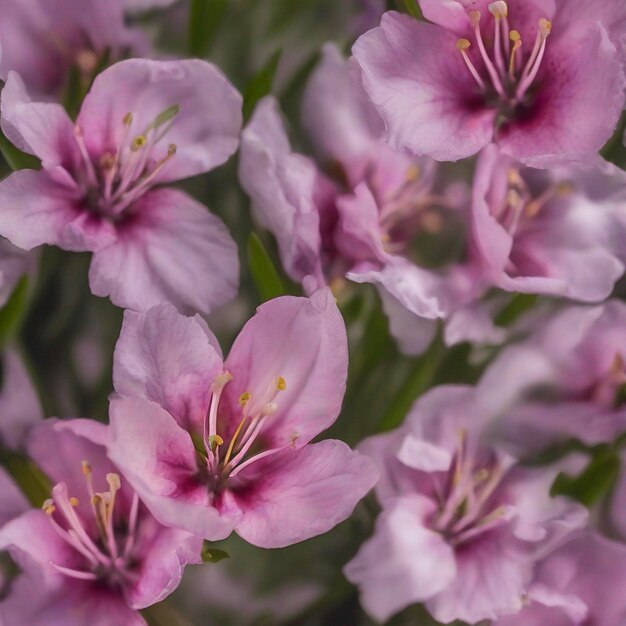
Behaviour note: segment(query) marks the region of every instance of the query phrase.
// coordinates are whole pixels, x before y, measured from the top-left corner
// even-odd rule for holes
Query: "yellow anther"
[[[524,186],[524,182],[519,172],[516,168],[510,168],[507,173],[507,179],[509,186],[522,187]]]
[[[508,205],[514,207],[518,207],[521,202],[521,196],[517,191],[513,189],[509,189],[506,196],[506,201]]]
[[[457,40],[456,45],[457,49],[461,51],[465,51],[471,47],[471,43],[468,39],[464,38],[461,38]]]
[[[146,145],[147,141],[147,137],[144,135],[138,135],[132,140],[130,148],[132,152],[137,152]]]
[[[98,506],[102,501],[102,499],[101,494],[94,494],[91,499],[91,504]]]
[[[172,157],[176,154],[177,148],[176,144],[170,144],[168,148],[168,157]]]
[[[119,474],[115,473],[108,473],[106,476],[106,480],[111,490],[118,491],[121,487],[121,482]]]
[[[217,447],[223,445],[224,442],[222,437],[216,434],[208,437],[208,441],[209,447],[212,452],[214,452]]]
[[[70,497],[69,500],[71,506],[73,507],[77,507],[79,504],[79,500],[75,497]]]
[[[81,462],[81,466],[83,475],[87,476],[91,475],[92,471],[91,465],[90,465],[88,461],[84,460],[82,461]]]
[[[251,393],[246,391],[247,392],[243,392],[240,396],[239,401],[240,406],[244,407],[249,401],[251,398]]]
[[[470,20],[473,27],[477,27],[480,23],[481,15],[480,11],[474,10],[475,11],[470,11],[468,14]]]
[[[229,382],[233,379],[232,374],[227,370],[225,370],[216,377],[213,382],[211,386],[213,391],[221,389]]]
[[[496,19],[504,18],[508,16],[508,6],[504,0],[498,0],[495,2],[493,2],[488,5],[489,10]]]
[[[286,383],[285,379],[281,376],[278,376],[276,380],[276,386],[277,390],[282,391],[286,390]]]
[[[406,180],[409,182],[416,182],[420,179],[422,172],[421,167],[417,164],[411,164],[406,171]]]
[[[133,118],[132,113],[128,112],[124,117],[123,119],[123,123],[127,126],[130,126],[131,122],[132,124]]]
[[[541,35],[545,38],[547,38],[551,31],[552,27],[552,22],[544,18],[540,18],[538,21],[538,24]]]
[[[512,29],[509,33],[509,37],[511,41],[515,43],[520,42],[521,42],[521,36],[519,32],[519,31]]]
[[[52,499],[46,499],[43,503],[42,505],[42,509],[46,514],[51,515],[55,512],[56,508]]]

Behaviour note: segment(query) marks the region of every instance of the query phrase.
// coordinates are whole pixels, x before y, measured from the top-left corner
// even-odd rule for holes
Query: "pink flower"
[[[201,542],[192,535],[162,526],[151,516],[116,468],[106,457],[107,427],[91,420],[46,420],[32,432],[28,444],[29,454],[55,483],[51,498],[43,503],[43,510],[30,510],[6,525],[0,532],[0,546],[7,548],[24,573],[12,585],[9,596],[0,606],[0,615],[6,624],[85,626],[89,625],[108,626],[112,624],[146,625],[137,610],[160,601],[177,587],[186,563],[200,561]]]
[[[283,547],[325,532],[349,516],[357,502],[372,488],[377,474],[369,460],[335,439],[309,443],[334,422],[340,410],[345,388],[347,368],[346,328],[330,292],[324,288],[308,298],[282,297],[264,304],[241,331],[224,363],[217,342],[201,319],[179,316],[171,306],[162,305],[142,314],[127,312],[114,359],[114,385],[120,397],[112,400],[110,414],[113,436],[109,452],[156,517],[162,522],[213,540],[226,537],[233,529],[247,541],[261,547]]]
[[[626,583],[626,546],[588,531],[569,542],[539,565],[534,581],[529,590],[527,605],[518,615],[498,619],[493,626],[622,626],[626,620],[626,600],[624,594],[618,592]]]
[[[383,510],[377,522],[375,532],[345,569],[347,578],[360,588],[362,605],[376,620],[383,621],[410,604],[423,602],[436,620],[447,623],[457,619],[472,623],[521,610],[524,596],[531,582],[534,564],[570,532],[585,523],[586,515],[584,508],[560,498],[550,498],[550,487],[558,471],[550,469],[523,469],[511,458],[485,440],[484,429],[488,419],[474,388],[460,386],[444,386],[433,390],[418,400],[404,425],[397,431],[367,439],[361,447],[382,469],[377,494]]]
[[[0,8],[3,18],[0,24],[0,43],[2,50],[0,61],[0,78],[6,81],[10,72],[15,71],[21,76],[30,91],[38,97],[56,95],[68,80],[71,68],[76,67],[84,80],[88,81],[106,56],[112,60],[118,60],[131,53],[144,53],[147,48],[147,41],[139,29],[128,27],[125,22],[124,9],[129,0],[1,0]]]
[[[238,267],[236,247],[222,222],[208,212],[206,208],[180,190],[154,187],[205,172],[222,163],[236,150],[241,122],[241,96],[215,67],[200,60],[168,61],[129,60],[116,64],[98,76],[85,99],[75,125],[59,105],[31,102],[18,75],[11,74],[2,93],[2,129],[18,147],[42,158],[42,171],[19,170],[0,183],[0,232],[21,248],[30,249],[43,244],[53,244],[67,250],[94,252],[89,275],[93,294],[110,297],[116,305],[141,311],[159,302],[170,301],[182,309],[206,312],[230,299],[236,292]]]
[[[626,251],[623,240],[618,243],[613,241],[613,232],[623,200],[614,192],[617,185],[624,184],[624,173],[582,172],[570,167],[548,172],[524,167],[504,155],[494,144],[480,153],[475,174],[472,207],[472,237],[477,256],[481,259],[487,281],[500,288],[509,291],[563,296],[577,300],[589,302],[599,301],[609,296],[617,279],[623,274]]]
[[[612,134],[624,104],[624,55],[620,40],[626,29],[626,8],[620,0],[507,0],[419,0],[426,18],[434,23],[424,23],[395,12],[385,13],[380,26],[364,34],[355,44],[352,51],[361,70],[364,89],[384,121],[391,146],[442,160],[457,160],[474,154],[495,139],[504,152],[518,159],[543,164],[560,157],[581,157],[597,152]]]
[[[260,103],[242,136],[240,181],[251,198],[255,218],[276,236],[284,267],[291,277],[304,283],[310,290],[344,275],[356,282],[369,282],[377,285],[391,320],[392,329],[410,353],[424,349],[424,340],[416,343],[413,337],[432,337],[435,319],[444,317],[473,296],[481,285],[472,263],[462,263],[467,215],[460,207],[465,195],[452,185],[446,187],[437,180],[435,162],[427,158],[417,158],[390,149],[382,139],[382,123],[363,98],[358,86],[351,79],[348,65],[334,45],[324,47],[322,61],[312,76],[306,90],[303,107],[303,122],[316,148],[320,161],[328,165],[329,176],[323,174],[311,159],[292,152],[275,99],[268,98]],[[429,258],[428,249],[449,253],[449,257]]]
[[[481,379],[480,385],[483,398],[487,398],[493,415],[502,417],[495,424],[496,433],[519,455],[533,453],[573,438],[591,445],[611,442],[626,429],[626,305],[614,299],[603,306],[567,308],[541,323],[526,341],[507,347],[491,364]]]

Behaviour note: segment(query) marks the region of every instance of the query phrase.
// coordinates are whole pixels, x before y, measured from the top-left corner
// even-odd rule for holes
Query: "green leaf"
[[[596,453],[590,462],[580,475],[573,477],[562,473],[557,477],[551,491],[553,495],[564,495],[574,499],[589,507],[594,505],[609,493],[620,471],[620,461],[619,456],[614,450],[604,447]]]
[[[417,19],[423,19],[423,16],[421,10],[418,5],[416,0],[403,0],[404,7],[409,14]]]
[[[0,450],[0,463],[4,466],[15,482],[31,504],[35,507],[39,508],[50,495],[52,487],[51,483],[47,476],[33,462],[23,455],[7,450]]]
[[[208,563],[217,563],[225,559],[230,558],[229,553],[223,550],[213,548],[207,541],[203,546],[201,555],[203,562]]]
[[[28,278],[25,276],[20,279],[6,304],[0,311],[0,347],[4,346],[9,339],[16,334],[20,326],[27,308],[28,294]]]
[[[386,431],[395,428],[401,424],[416,398],[426,391],[432,384],[446,351],[440,331],[439,331],[426,351],[419,358],[415,359],[414,364],[401,387],[391,400],[390,404],[379,425],[379,431]]]
[[[283,50],[279,49],[272,56],[261,70],[250,81],[244,91],[243,100],[243,112],[244,120],[248,120],[258,102],[265,96],[271,92],[275,74]]]
[[[278,272],[275,267],[268,253],[260,239],[256,233],[251,233],[248,239],[247,249],[248,253],[248,261],[253,280],[263,302],[286,294],[287,292]]]
[[[496,326],[508,326],[518,319],[521,315],[534,307],[537,302],[537,296],[533,294],[517,294],[510,299],[510,301],[498,314],[495,319]]]
[[[217,33],[221,22],[225,14],[228,4],[228,0],[191,0],[189,13],[188,36],[188,45],[191,56],[200,57],[206,56],[209,51]]]

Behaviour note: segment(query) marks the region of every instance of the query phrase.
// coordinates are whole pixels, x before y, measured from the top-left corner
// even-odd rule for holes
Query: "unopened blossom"
[[[609,443],[626,430],[626,304],[613,299],[604,305],[570,307],[544,320],[525,341],[508,346],[490,365],[479,382],[496,418],[494,430],[518,454],[531,454],[574,438],[589,444]]]
[[[626,621],[626,597],[619,591],[626,582],[626,545],[606,538],[596,533],[582,533],[539,564],[526,601],[526,607],[517,615],[502,618],[494,622],[494,626],[622,626]]]
[[[479,156],[474,177],[472,205],[472,245],[483,268],[486,283],[508,291],[563,296],[584,302],[597,302],[609,296],[617,279],[624,273],[625,241],[615,242],[613,232],[624,201],[615,190],[617,184],[623,185],[625,180],[622,172],[603,173],[579,171],[573,168],[561,168],[550,172],[526,167],[507,156],[496,145],[489,145]]]
[[[324,288],[308,298],[282,297],[265,303],[242,330],[224,362],[214,336],[199,318],[186,318],[165,304],[141,314],[127,312],[114,359],[114,385],[119,397],[112,400],[110,415],[113,436],[108,452],[160,522],[214,540],[226,537],[233,529],[247,541],[261,547],[283,547],[326,532],[349,516],[357,502],[372,488],[377,474],[370,461],[338,440],[310,441],[333,423],[339,413],[345,389],[347,366],[346,328],[330,292]]]
[[[23,572],[11,585],[7,597],[0,605],[0,619],[3,624],[38,626],[109,626],[113,625],[145,626],[146,622],[137,611],[163,599],[177,587],[186,563],[200,561],[201,544],[198,539],[187,533],[159,525],[106,456],[107,427],[92,420],[51,421],[44,422],[30,434],[27,451],[54,483],[50,498],[43,503],[42,510],[31,509],[7,524],[0,531],[0,546],[8,551]]]
[[[396,12],[385,13],[379,27],[364,34],[353,47],[353,55],[360,68],[364,88],[385,123],[391,146],[446,161],[468,157],[495,140],[506,154],[542,165],[558,158],[584,158],[598,151],[614,131],[624,104],[624,58],[622,38],[626,30],[626,6],[619,0],[553,0],[546,2],[519,0],[419,0],[428,24]]]
[[[169,61],[129,60],[118,63],[98,76],[85,99],[75,124],[59,105],[32,102],[20,77],[12,72],[1,94],[2,130],[16,146],[41,158],[42,170],[19,170],[0,183],[0,232],[20,248],[30,249],[46,243],[68,250],[94,252],[88,277],[93,294],[110,297],[116,305],[141,310],[167,300],[184,310],[207,312],[235,296],[238,278],[238,265],[236,247],[222,222],[188,194],[161,185],[206,172],[226,161],[237,148],[241,117],[241,96],[214,65],[198,60]]]
[[[418,158],[390,149],[383,140],[381,120],[364,99],[358,84],[351,80],[349,66],[335,46],[326,45],[320,62],[305,90],[302,118],[324,170],[308,157],[292,152],[275,99],[268,98],[260,102],[248,126],[243,130],[240,166],[240,182],[251,198],[253,211],[258,221],[276,236],[284,267],[291,277],[312,288],[345,276],[356,282],[371,282],[379,288],[394,331],[410,353],[422,350],[435,330],[433,320],[441,318],[471,298],[481,283],[471,262],[464,265],[467,216],[460,204],[465,195],[453,186],[447,187],[439,183],[434,160]],[[413,336],[426,339],[416,344]]]
[[[0,59],[0,78],[6,81],[10,72],[15,71],[21,76],[31,93],[39,97],[59,95],[59,91],[68,83],[73,67],[78,73],[72,80],[89,80],[105,60],[114,61],[136,53],[144,53],[148,48],[146,39],[139,29],[130,27],[125,23],[125,8],[130,8],[131,0],[0,0],[0,11],[3,16],[0,26],[0,44],[2,51]],[[141,4],[150,6],[155,3],[149,0]]]
[[[463,386],[445,386],[434,389],[418,400],[403,426],[398,430],[366,440],[361,447],[379,466],[382,475],[376,489],[382,508],[374,533],[344,570],[349,580],[359,587],[363,607],[375,620],[384,621],[410,604],[423,603],[437,621],[447,623],[457,620],[474,623],[521,611],[532,579],[535,563],[557,545],[568,533],[584,524],[586,517],[584,508],[561,497],[550,498],[550,488],[558,471],[550,468],[526,469],[484,437],[487,418],[475,389]]]

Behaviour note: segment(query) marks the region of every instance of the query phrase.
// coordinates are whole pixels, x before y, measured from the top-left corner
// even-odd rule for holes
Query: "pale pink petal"
[[[232,299],[237,291],[239,268],[236,246],[224,224],[205,207],[183,192],[172,189],[152,190],[134,203],[135,215],[117,227],[117,240],[109,246],[97,250],[93,257],[89,274],[91,290],[96,295],[104,297],[109,296],[114,304],[140,312],[162,302],[170,302],[184,312],[208,312]]]
[[[128,113],[132,113],[131,136],[141,134],[163,112],[173,106],[181,107],[178,113],[171,121],[172,126],[163,139],[163,148],[159,142],[152,150],[155,155],[159,148],[165,155],[170,144],[176,145],[176,154],[158,176],[159,182],[173,181],[208,171],[225,162],[236,151],[242,122],[241,109],[242,97],[214,65],[197,59],[174,61],[155,61],[144,59],[132,59],[117,63],[100,74],[96,79],[82,106],[77,122],[83,130],[85,141],[90,153],[100,156],[103,147],[113,152],[125,128],[123,120]]]
[[[475,83],[456,48],[457,36],[437,26],[420,22],[409,16],[387,11],[378,27],[361,36],[353,48],[353,54],[361,69],[364,88],[386,125],[389,142],[393,148],[404,149],[419,155],[426,154],[438,160],[455,160],[472,155],[489,143],[493,135],[494,111],[479,106],[469,107],[468,102],[475,98]]]
[[[200,432],[208,409],[211,384],[215,378],[223,369],[221,357],[213,346],[205,324],[199,317],[188,318],[178,313],[172,305],[164,304],[152,308],[141,314],[126,310],[120,336],[114,354],[113,379],[116,391],[123,396],[147,399],[157,403],[172,415],[184,429]]]
[[[251,403],[261,403],[259,409],[270,400],[265,399],[270,392],[277,406],[276,412],[271,415],[263,432],[269,447],[278,447],[288,444],[300,447],[331,425],[338,415],[345,391],[348,353],[345,325],[330,290],[323,289],[316,292],[311,298],[283,297],[272,300],[259,307],[256,314],[244,327],[235,342],[226,361],[226,367],[235,378],[225,387],[222,403],[230,404],[233,417],[238,424],[240,411],[238,399],[246,391],[252,394]],[[287,385],[283,391],[277,391],[276,385],[277,377],[282,377]]]
[[[452,550],[440,535],[429,530],[422,523],[425,514],[432,512],[432,503],[419,496],[408,496],[396,500],[383,510],[377,521],[374,535],[361,548],[358,554],[344,569],[346,577],[359,587],[362,605],[371,616],[382,622],[409,605],[428,600],[450,585],[456,574],[455,558]]]
[[[234,530],[247,541],[260,547],[275,548],[287,546],[324,533],[349,517],[358,501],[372,488],[377,478],[377,471],[367,457],[351,450],[345,443],[337,440],[326,440],[319,443],[308,445],[297,451],[289,450],[251,464],[238,475],[244,486],[240,495],[235,488],[231,493],[243,515]]]

